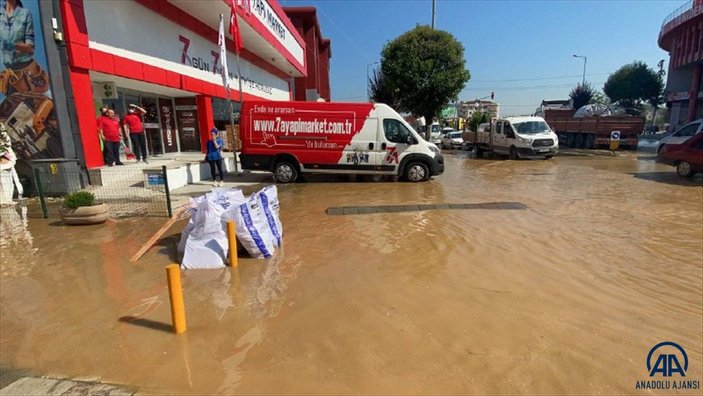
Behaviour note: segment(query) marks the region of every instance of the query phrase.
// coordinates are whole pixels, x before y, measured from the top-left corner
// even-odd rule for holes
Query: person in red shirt
[[[105,161],[108,166],[119,165],[124,165],[120,160],[119,154],[120,142],[122,138],[119,118],[115,116],[114,110],[104,107],[101,110],[101,115],[97,120],[97,127],[100,137],[104,143],[104,151]]]
[[[144,127],[142,121],[141,116],[147,113],[145,109],[139,106],[130,103],[129,107],[128,114],[124,116],[122,123],[129,131],[132,147],[138,163],[141,159],[145,163],[147,163],[147,153],[146,148]]]

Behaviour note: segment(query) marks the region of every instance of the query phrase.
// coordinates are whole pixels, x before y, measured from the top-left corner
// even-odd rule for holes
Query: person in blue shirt
[[[223,184],[224,175],[222,167],[222,149],[223,141],[219,136],[219,132],[214,126],[211,131],[211,137],[206,146],[206,159],[210,166],[211,174],[214,181],[213,186],[222,186]],[[216,176],[216,167],[221,180],[218,183]]]
[[[12,69],[21,69],[25,67],[33,61],[34,49],[34,29],[32,16],[29,10],[23,7],[21,0],[6,0],[0,12],[0,39],[2,46],[2,61],[7,68]]]

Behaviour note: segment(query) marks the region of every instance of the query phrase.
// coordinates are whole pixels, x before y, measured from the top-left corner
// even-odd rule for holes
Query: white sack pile
[[[224,268],[228,253],[227,230],[227,220],[235,221],[237,238],[251,256],[257,258],[271,258],[275,252],[275,248],[281,248],[283,231],[279,216],[279,204],[276,186],[268,186],[246,198],[240,189],[217,188],[202,196],[190,199],[188,210],[192,217],[184,229],[178,247],[179,252],[183,253],[182,267],[187,269],[206,268]]]

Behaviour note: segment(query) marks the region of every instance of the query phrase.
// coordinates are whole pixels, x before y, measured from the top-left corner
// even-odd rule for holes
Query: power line
[[[511,79],[479,80],[469,80],[475,82],[508,82],[529,81],[533,81],[548,80],[557,79],[578,77],[582,77],[582,73],[577,75],[569,75],[549,77],[527,78],[515,79]],[[612,73],[589,73],[588,76],[596,76],[609,75]]]
[[[320,5],[316,4],[316,2],[311,0],[311,2],[332,24],[336,28],[353,46],[359,53],[363,57],[368,60],[371,59],[364,51],[360,49],[356,42],[349,37],[324,10]]]
[[[567,84],[563,84],[541,85],[532,86],[516,87],[512,86],[500,87],[495,86],[479,87],[470,87],[469,90],[478,91],[525,91],[545,89],[554,88],[572,88],[576,85],[569,83]],[[595,82],[591,85],[599,85],[605,82]]]

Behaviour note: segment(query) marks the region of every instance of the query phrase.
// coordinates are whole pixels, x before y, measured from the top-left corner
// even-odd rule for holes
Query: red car
[[[691,177],[696,173],[703,173],[703,133],[699,133],[681,143],[675,144],[666,144],[661,150],[659,157],[659,161],[669,165],[675,166],[679,176],[686,177]]]

